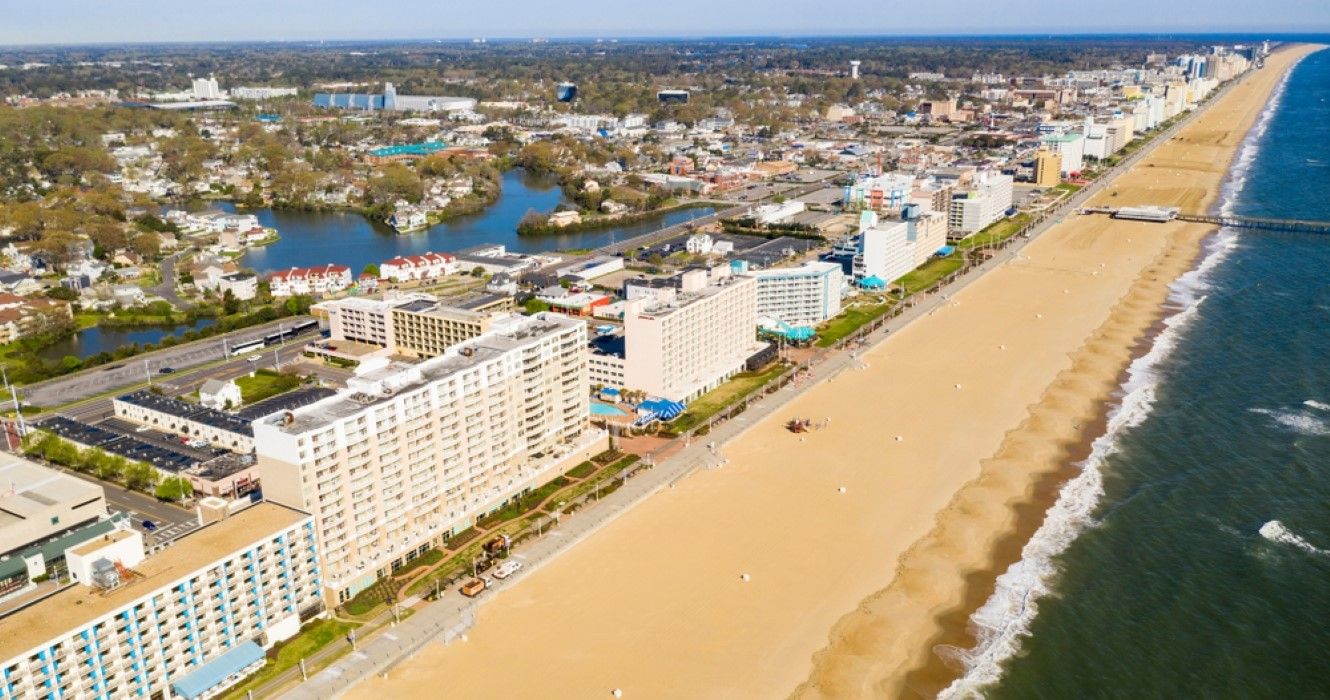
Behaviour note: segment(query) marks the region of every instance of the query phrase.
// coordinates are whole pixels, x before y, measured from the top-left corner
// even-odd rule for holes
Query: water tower
[[[857,60],[851,60],[850,63],[850,77],[854,80],[858,80],[860,76],[859,72],[861,64],[861,61]]]

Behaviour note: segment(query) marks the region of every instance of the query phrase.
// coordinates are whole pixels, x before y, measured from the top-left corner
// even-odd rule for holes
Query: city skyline
[[[688,0],[663,8],[638,8],[629,16],[609,0],[589,0],[571,8],[521,0],[505,4],[501,10],[475,2],[445,9],[417,0],[398,2],[391,12],[343,0],[316,4],[304,1],[277,4],[242,0],[225,13],[202,16],[162,0],[141,0],[132,4],[132,16],[122,4],[92,4],[76,0],[58,0],[37,5],[4,4],[5,26],[0,28],[0,46],[181,42],[445,40],[479,37],[500,38],[671,38],[741,36],[862,36],[1258,32],[1310,32],[1330,30],[1330,6],[1311,6],[1300,0],[1278,0],[1258,6],[1234,2],[1156,4],[1138,0],[1097,8],[1040,0],[1023,0],[1018,8],[998,8],[979,0],[959,0],[944,17],[924,5],[904,5],[865,9],[851,18],[836,14],[808,16],[807,7],[789,0],[762,3],[739,2],[723,6]],[[1296,25],[1280,18],[1299,16]]]

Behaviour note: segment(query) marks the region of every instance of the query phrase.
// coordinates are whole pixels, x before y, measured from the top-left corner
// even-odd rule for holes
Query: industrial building
[[[370,111],[400,111],[443,112],[448,113],[469,111],[475,109],[477,103],[475,99],[462,97],[398,95],[392,83],[385,83],[383,94],[321,93],[316,93],[313,102],[315,107]]]
[[[94,698],[171,697],[200,700],[216,695],[265,663],[264,649],[297,633],[303,620],[321,612],[319,563],[312,517],[272,503],[259,503],[229,516],[224,501],[221,507],[209,509],[216,520],[153,556],[146,558],[141,534],[128,528],[116,528],[65,551],[74,584],[0,618],[0,657],[0,697]]]
[[[585,322],[543,312],[532,317],[514,316],[495,322],[492,331],[449,348],[442,355],[411,364],[378,359],[363,363],[344,391],[314,404],[256,422],[259,469],[266,499],[314,512],[325,574],[322,579],[330,601],[339,604],[509,501],[606,448],[607,436],[590,428]]]

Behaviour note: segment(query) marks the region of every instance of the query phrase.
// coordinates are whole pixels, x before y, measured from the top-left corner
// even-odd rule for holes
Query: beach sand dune
[[[1044,478],[1063,467],[1113,390],[1135,346],[1159,316],[1165,285],[1193,263],[1205,226],[1137,223],[1073,216],[1024,249],[1023,254],[952,296],[947,306],[899,331],[864,356],[869,366],[816,386],[724,448],[729,466],[696,474],[645,502],[483,607],[467,642],[430,645],[384,678],[354,687],[351,697],[606,697],[618,687],[626,698],[772,698],[791,693],[846,697],[906,694],[906,675],[934,692],[942,677],[921,676],[948,613],[965,607],[967,592],[991,583],[995,552]],[[1230,94],[1195,126],[1217,145],[1168,144],[1157,153],[1187,166],[1141,168],[1123,178],[1111,203],[1205,203],[1239,138],[1223,132],[1245,130],[1280,72],[1279,60]],[[831,418],[830,427],[795,437],[782,426],[793,417]]]

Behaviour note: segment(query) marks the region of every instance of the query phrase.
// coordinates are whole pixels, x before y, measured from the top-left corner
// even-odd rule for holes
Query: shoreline
[[[727,467],[699,472],[618,515],[598,533],[487,600],[465,644],[427,645],[392,670],[391,679],[372,678],[350,690],[351,697],[427,694],[445,678],[454,693],[482,697],[495,693],[492,668],[517,670],[503,679],[506,695],[580,698],[618,688],[634,697],[729,697],[735,687],[757,698],[783,694],[808,677],[813,657],[848,611],[892,581],[898,562],[927,534],[932,521],[981,470],[1070,364],[1070,360],[1165,253],[1178,230],[1199,241],[1211,227],[1198,224],[1148,224],[1071,216],[1021,249],[1023,254],[984,273],[924,318],[915,319],[864,354],[868,363],[849,377],[822,382],[751,424],[724,448]],[[811,415],[835,417],[829,428],[796,438],[782,428],[786,418]],[[1122,340],[1120,354],[1129,354],[1136,334]],[[1137,312],[1154,313],[1147,300],[1134,302]],[[1174,254],[1172,265],[1191,265],[1192,258]],[[879,642],[895,630],[869,630]],[[1140,163],[1113,183],[1142,170]]]
[[[983,465],[979,478],[964,487],[935,521],[935,528],[903,557],[893,582],[838,622],[831,635],[831,643],[814,657],[814,672],[793,694],[797,697],[831,696],[854,691],[871,691],[897,697],[934,697],[966,674],[965,657],[977,649],[975,614],[997,594],[1000,575],[1022,562],[1026,547],[1064,495],[1064,490],[1093,458],[1097,441],[1109,435],[1113,417],[1123,406],[1134,364],[1152,350],[1173,319],[1190,307],[1172,304],[1173,285],[1200,267],[1211,252],[1206,247],[1220,234],[1217,228],[1203,227],[1201,231],[1173,231],[1168,249],[1145,271],[1106,321],[1072,356],[1072,365],[1030,409],[1030,417],[1004,439],[1002,448]],[[888,616],[911,615],[918,626],[931,629],[927,638],[916,629],[917,647],[904,664],[887,673],[870,661],[855,660],[869,651],[855,646],[853,639]],[[1260,116],[1299,59],[1317,48],[1301,44],[1279,52],[1286,61],[1257,109],[1237,131],[1241,136],[1225,160],[1220,181],[1201,198],[1201,210],[1214,210],[1240,156],[1248,134],[1260,123]],[[1033,465],[1019,446],[1035,440],[1055,445],[1055,453]],[[1046,434],[1038,423],[1052,421],[1056,415],[1082,428],[1060,434]],[[975,512],[991,506],[996,499],[1005,513],[989,512],[985,527],[977,527]],[[923,600],[910,578],[928,578],[933,598]],[[1118,178],[1129,179],[1156,154]],[[952,587],[941,595],[936,592],[940,577]],[[934,565],[941,556],[951,565],[942,573]],[[984,678],[959,690],[972,693]],[[1075,394],[1080,405],[1065,406],[1070,394]],[[1010,479],[1003,471],[1018,474],[1023,465],[1026,475]],[[1135,339],[1127,344],[1112,341],[1129,336]],[[1094,371],[1096,361],[1109,363]],[[975,542],[976,531],[988,533]]]

